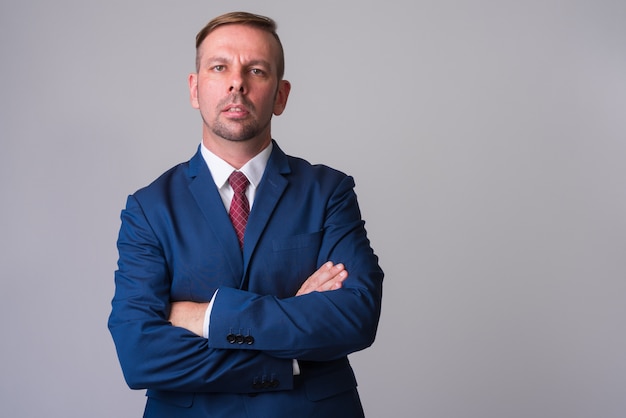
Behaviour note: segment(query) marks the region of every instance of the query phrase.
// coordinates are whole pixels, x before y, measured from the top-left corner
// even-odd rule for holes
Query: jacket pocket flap
[[[305,383],[306,393],[310,400],[315,401],[321,400],[343,392],[351,390],[357,387],[356,379],[351,368],[349,367],[319,376],[314,376],[306,380]]]
[[[194,395],[193,393],[181,392],[177,392],[154,390],[147,390],[146,396],[181,407],[191,407],[193,403]]]

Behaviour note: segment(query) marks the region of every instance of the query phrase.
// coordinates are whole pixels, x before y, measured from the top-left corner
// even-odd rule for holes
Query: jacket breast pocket
[[[266,269],[273,281],[278,281],[283,283],[279,287],[284,294],[276,296],[283,297],[293,296],[302,284],[312,273],[316,271],[323,234],[322,230],[314,233],[302,234],[272,240],[272,255],[266,259]]]
[[[303,249],[307,251],[313,248],[316,255],[319,250],[320,244],[321,243],[322,231],[319,231],[314,233],[304,234],[297,235],[273,240],[273,248],[274,252],[289,251],[298,251]]]

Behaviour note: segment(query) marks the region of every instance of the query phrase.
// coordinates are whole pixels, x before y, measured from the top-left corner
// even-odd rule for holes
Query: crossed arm
[[[166,234],[174,222],[160,213],[144,212],[139,197],[131,196],[123,213],[118,246],[120,253],[116,275],[116,293],[113,299],[109,325],[127,383],[131,388],[191,392],[221,392],[244,393],[251,391],[250,382],[258,375],[269,372],[282,380],[281,390],[289,389],[293,358],[303,361],[330,361],[367,347],[373,342],[379,317],[383,274],[369,245],[357,206],[351,179],[347,178],[334,188],[334,193],[324,210],[323,239],[313,248],[316,254],[308,254],[310,263],[319,260],[339,260],[346,264],[326,263],[304,281],[292,297],[278,297],[264,292],[256,293],[239,289],[229,282],[215,286],[213,282],[193,290],[196,300],[207,300],[219,288],[211,311],[210,338],[201,338],[207,303],[176,302],[187,298],[189,280],[174,281],[172,277],[202,277],[207,273],[201,268],[187,271],[185,258],[174,264],[167,264],[166,259],[188,254],[178,250],[179,243]],[[254,344],[231,345],[226,336],[238,331],[242,334],[249,332],[254,336]],[[288,269],[276,267],[264,274],[287,284]],[[191,229],[195,224],[180,224]],[[205,281],[193,281],[198,287]]]
[[[301,296],[313,292],[322,292],[340,289],[344,281],[348,276],[348,272],[342,263],[334,264],[329,261],[323,265],[305,281],[297,292],[295,296]],[[171,309],[169,319],[172,325],[186,329],[200,336],[203,336],[203,327],[205,316],[209,303],[202,303],[186,301],[180,301],[171,303]]]

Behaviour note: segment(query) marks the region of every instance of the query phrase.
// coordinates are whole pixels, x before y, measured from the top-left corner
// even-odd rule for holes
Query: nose
[[[229,88],[229,92],[233,93],[236,92],[243,93],[244,91],[243,85],[241,84],[240,83],[238,87],[234,84],[236,83],[232,83],[231,87]]]
[[[234,77],[231,81],[231,84],[229,88],[229,92],[232,93],[239,93],[243,94],[245,92],[244,83],[244,78],[239,75]]]

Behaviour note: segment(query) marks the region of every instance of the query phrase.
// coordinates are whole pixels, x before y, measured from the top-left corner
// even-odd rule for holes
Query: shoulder
[[[160,175],[148,185],[137,190],[133,195],[137,200],[151,201],[163,199],[169,199],[188,189],[190,182],[203,170],[209,172],[199,151],[189,160],[178,164],[172,167]]]
[[[342,178],[348,176],[344,172],[324,164],[312,164],[308,161],[300,157],[288,156],[289,164],[293,171],[297,173],[305,173],[316,177],[327,178]]]
[[[293,190],[294,188],[321,196],[342,195],[347,192],[351,192],[355,186],[353,177],[335,168],[322,164],[312,164],[303,158],[288,156],[289,165],[291,169],[290,173],[286,176]]]
[[[275,150],[273,154],[275,164],[278,166],[278,170],[291,181],[297,181],[313,183],[338,183],[348,179],[352,180],[352,177],[341,171],[335,168],[330,167],[324,164],[313,164],[303,158],[285,154],[275,142]]]
[[[189,162],[184,162],[176,165],[164,172],[149,184],[137,190],[134,195],[138,197],[147,196],[158,192],[172,189],[174,187],[187,177],[185,174],[188,170]]]

